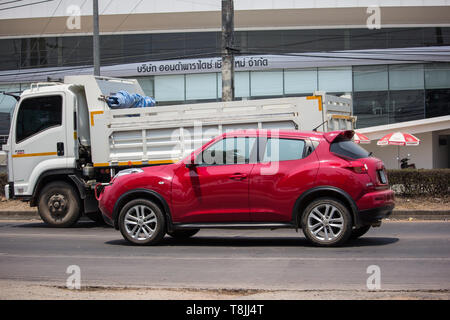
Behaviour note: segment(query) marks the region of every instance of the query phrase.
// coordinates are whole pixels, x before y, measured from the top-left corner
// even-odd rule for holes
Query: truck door
[[[20,102],[14,116],[14,126],[11,131],[12,135],[11,140],[11,151],[13,163],[13,172],[14,192],[16,196],[27,195],[31,195],[35,184],[41,173],[51,169],[65,168],[67,166],[66,161],[67,146],[65,145],[66,137],[66,131],[63,124],[64,114],[64,94],[41,95],[23,98]]]

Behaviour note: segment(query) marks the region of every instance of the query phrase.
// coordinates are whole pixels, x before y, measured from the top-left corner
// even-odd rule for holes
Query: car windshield
[[[337,139],[331,144],[330,151],[336,154],[353,159],[357,159],[366,158],[370,156],[370,153],[363,148],[361,147],[357,144],[350,140],[346,139],[342,138],[344,139]]]

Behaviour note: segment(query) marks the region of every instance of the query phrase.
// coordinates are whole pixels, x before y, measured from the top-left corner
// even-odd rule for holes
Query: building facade
[[[317,90],[339,95],[352,94],[358,129],[450,115],[450,1],[357,1],[235,0],[235,21],[234,48],[236,52],[235,71],[235,99],[249,99],[309,95]],[[116,0],[99,0],[102,75],[138,78],[146,94],[154,97],[159,105],[174,105],[186,103],[221,101],[220,53],[221,49],[221,1],[211,0],[120,1]],[[0,4],[0,91],[20,91],[29,86],[30,82],[61,78],[68,74],[92,73],[92,2],[85,0],[57,0],[34,4],[34,0]],[[0,94],[0,111],[9,112],[15,102],[13,98]]]

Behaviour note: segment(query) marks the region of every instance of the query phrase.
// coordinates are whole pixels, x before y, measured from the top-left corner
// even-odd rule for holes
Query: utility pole
[[[233,101],[234,97],[234,66],[233,43],[234,21],[234,9],[233,0],[222,0],[222,69],[222,101]]]
[[[93,54],[94,72],[94,76],[100,76],[100,49],[99,30],[99,26],[98,5],[98,0],[93,0]]]

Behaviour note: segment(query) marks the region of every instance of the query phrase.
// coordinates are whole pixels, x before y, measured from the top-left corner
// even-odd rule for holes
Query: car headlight
[[[112,180],[114,180],[119,177],[125,175],[136,173],[140,173],[145,172],[142,169],[138,168],[129,168],[131,169],[126,169],[119,172],[114,176]]]

